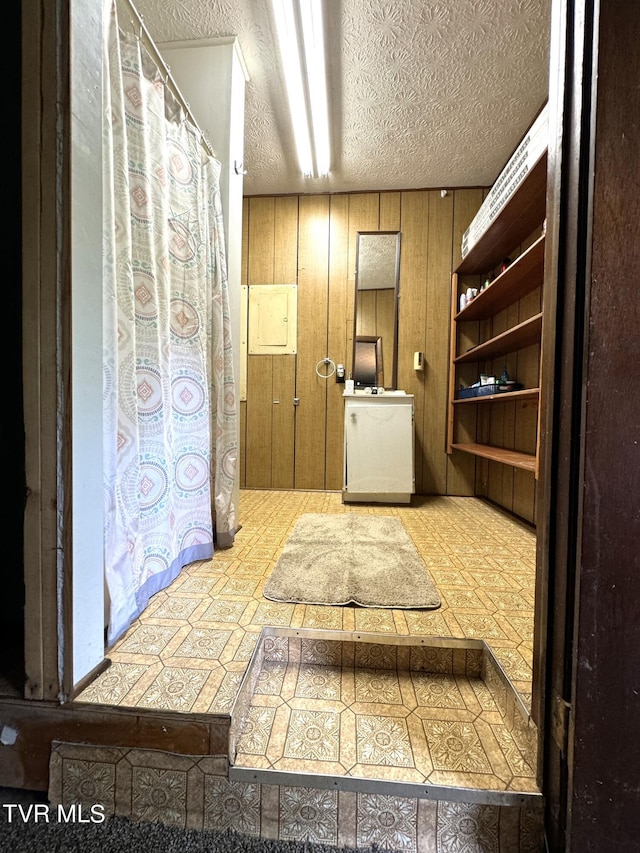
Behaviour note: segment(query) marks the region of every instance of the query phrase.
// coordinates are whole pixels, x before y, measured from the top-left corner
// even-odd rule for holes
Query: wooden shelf
[[[544,235],[539,238],[484,290],[477,295],[455,318],[457,322],[485,319],[491,317],[542,285],[544,274],[544,255],[545,239]]]
[[[533,388],[509,392],[500,392],[496,394],[474,397],[459,399],[455,399],[452,401],[454,405],[462,404],[479,403],[505,402],[516,400],[538,399],[540,388]]]
[[[544,219],[546,206],[547,152],[545,152],[529,171],[496,217],[457,268],[456,272],[461,275],[487,272],[491,270],[517,246],[527,238]]]
[[[461,377],[469,378],[468,371],[459,371],[461,365],[476,365],[478,370],[493,372],[492,359],[512,355],[514,372],[528,378],[527,385],[537,381],[531,377],[540,374],[540,352],[542,341],[542,309],[533,307],[537,289],[542,293],[544,283],[545,236],[533,237],[541,233],[546,210],[547,156],[546,150],[524,175],[518,185],[453,273],[451,290],[449,399],[447,431],[447,454],[457,450],[472,457],[485,459],[534,474],[533,482],[522,476],[513,479],[512,503],[507,507],[515,512],[516,502],[519,510],[526,518],[535,513],[535,480],[538,476],[538,449],[541,400],[539,387],[475,397],[455,398]],[[459,307],[460,295],[468,286],[477,287],[507,258],[519,253],[512,263],[460,311]],[[507,434],[506,429],[519,436],[519,446],[536,447],[535,452],[528,453],[476,441]],[[474,459],[457,459],[457,469],[465,479],[465,487],[474,490],[478,482]],[[527,316],[533,310],[540,312],[498,334],[494,330],[505,326],[505,311],[509,317]],[[493,336],[463,353],[460,349],[488,334]],[[500,482],[506,472],[497,469],[488,473]],[[499,403],[525,404],[529,400],[529,405],[500,406]],[[482,483],[481,492],[492,486]],[[524,243],[529,248],[519,252]],[[464,281],[465,276],[477,278]]]
[[[469,363],[488,360],[507,353],[515,351],[539,342],[542,328],[542,313],[540,312],[529,319],[478,345],[458,356],[454,360],[456,364]]]
[[[504,464],[513,467],[536,473],[536,456],[533,454],[528,454],[513,450],[488,445],[468,443],[470,444],[453,444],[452,449],[457,450]]]

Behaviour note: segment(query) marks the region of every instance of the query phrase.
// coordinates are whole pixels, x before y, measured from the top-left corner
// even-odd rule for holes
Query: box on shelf
[[[548,111],[546,103],[538,116],[493,185],[474,218],[462,237],[461,255],[463,259],[483,235],[528,172],[544,153],[548,145]]]

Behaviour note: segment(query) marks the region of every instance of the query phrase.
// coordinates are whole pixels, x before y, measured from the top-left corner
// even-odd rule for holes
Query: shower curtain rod
[[[171,73],[170,68],[164,60],[146,26],[142,17],[133,4],[132,0],[113,0],[115,6],[123,2],[135,20],[130,20],[131,25],[139,27],[138,38],[144,37],[145,47],[151,50],[156,60],[161,66],[165,74],[165,84],[168,85],[193,124],[199,136],[201,142],[210,156],[217,160],[213,147],[200,127],[187,102],[176,83]]]

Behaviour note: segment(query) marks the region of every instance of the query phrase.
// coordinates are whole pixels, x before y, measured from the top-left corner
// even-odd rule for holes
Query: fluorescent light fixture
[[[300,168],[304,175],[309,177],[327,175],[330,168],[330,148],[328,118],[328,108],[322,0],[272,0],[281,57],[296,147]]]
[[[327,93],[327,81],[325,57],[324,31],[321,0],[299,0],[302,23],[304,52],[307,75],[317,173],[322,176],[329,174],[330,162],[330,152]]]

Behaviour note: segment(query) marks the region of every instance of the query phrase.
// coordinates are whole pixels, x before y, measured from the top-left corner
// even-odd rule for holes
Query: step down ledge
[[[265,626],[262,631],[231,712],[229,748],[230,778],[244,781],[370,793],[390,793],[415,798],[498,805],[522,806],[526,803],[542,803],[542,797],[535,780],[537,730],[519,696],[488,645],[483,640],[443,637],[428,637]],[[238,748],[254,697],[266,692],[256,689],[261,672],[274,666],[284,668],[310,664],[346,671],[370,668],[399,673],[413,672],[481,681],[487,688],[522,757],[534,772],[534,776],[512,770],[514,786],[500,772],[491,785],[479,787],[469,780],[469,785],[425,780],[384,779],[323,769],[300,769],[265,766],[259,752],[247,763],[242,749]],[[369,709],[366,713],[375,715],[377,711]]]
[[[249,784],[260,784],[377,794],[407,798],[488,805],[522,807],[543,807],[544,801],[542,794],[538,791],[509,791],[416,783],[311,773],[284,771],[273,769],[251,768],[229,765],[229,780]]]

